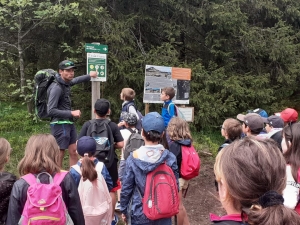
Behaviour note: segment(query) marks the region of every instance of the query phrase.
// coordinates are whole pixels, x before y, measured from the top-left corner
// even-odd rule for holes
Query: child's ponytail
[[[85,153],[83,159],[82,157],[82,161],[81,168],[83,181],[87,180],[87,179],[92,182],[93,181],[97,179],[98,175],[97,176],[97,171],[95,169],[95,165],[93,161],[88,157],[92,157],[88,155],[90,154]]]

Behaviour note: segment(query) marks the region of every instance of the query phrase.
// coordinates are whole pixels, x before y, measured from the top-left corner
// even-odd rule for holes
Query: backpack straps
[[[68,171],[60,171],[60,172],[55,174],[53,181],[54,184],[59,185],[60,185],[60,184],[68,173]]]
[[[36,177],[32,174],[30,173],[28,174],[27,174],[21,177],[23,179],[30,185],[35,184],[33,183],[37,183]]]
[[[103,169],[104,165],[104,163],[99,161],[98,162],[95,167],[95,170],[99,173],[101,173]]]
[[[57,184],[55,185],[60,185],[60,184],[65,177],[68,172],[66,171],[61,171],[58,173],[56,173],[53,179],[53,183]],[[36,177],[32,174],[30,173],[21,177],[23,179],[30,185],[37,183],[38,183],[38,177]],[[49,179],[51,180],[52,176],[46,172],[41,172],[43,173],[39,173],[38,175],[44,173],[49,175],[50,176]],[[49,182],[51,183],[51,181]]]
[[[80,174],[81,177],[81,170],[79,165],[77,164],[72,166],[71,166],[76,172]]]

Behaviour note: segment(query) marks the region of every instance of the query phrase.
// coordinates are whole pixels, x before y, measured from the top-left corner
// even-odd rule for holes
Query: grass
[[[26,143],[30,136],[40,133],[50,133],[49,121],[40,121],[36,122],[32,116],[27,111],[25,106],[19,103],[14,103],[0,102],[0,137],[7,139],[10,143],[13,149],[10,159],[9,163],[6,164],[5,170],[14,174],[18,175],[17,168],[18,163],[24,155],[24,151]],[[194,141],[195,148],[197,149],[201,157],[202,154],[215,156],[217,152],[218,147],[222,144],[224,139],[221,136],[219,130],[201,131],[197,131],[193,130],[192,133]],[[68,167],[68,154],[65,154],[64,161],[64,168],[67,169]],[[76,124],[77,128],[77,131],[79,131],[82,124]]]

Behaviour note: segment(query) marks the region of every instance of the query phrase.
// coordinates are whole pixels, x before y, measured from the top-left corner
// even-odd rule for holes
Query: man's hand
[[[71,111],[72,116],[76,118],[79,118],[81,115],[81,111],[79,110],[73,110],[75,111]]]
[[[89,73],[90,77],[95,78],[97,77],[97,72],[95,71],[90,71],[90,75]]]

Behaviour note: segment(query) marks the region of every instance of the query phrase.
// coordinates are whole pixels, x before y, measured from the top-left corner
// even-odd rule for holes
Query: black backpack
[[[35,86],[34,89],[34,104],[35,112],[36,116],[40,118],[41,119],[49,119],[48,113],[47,110],[47,105],[48,99],[47,90],[52,83],[55,82],[61,86],[56,80],[55,76],[56,76],[57,72],[52,69],[42,69],[37,72],[34,77]]]
[[[141,131],[142,129],[142,122],[143,116],[142,114],[137,108],[133,102],[131,102],[127,103],[124,107],[125,111],[129,113],[129,108],[130,106],[134,106],[135,109],[139,118],[135,127],[139,130],[137,131]]]
[[[126,145],[124,149],[124,158],[125,160],[129,157],[130,153],[131,152],[139,148],[144,145],[144,140],[141,135],[130,128],[126,128],[131,132],[131,134],[128,139],[126,143]]]
[[[90,125],[88,128],[87,132],[87,136],[90,136],[94,138],[96,142],[96,151],[95,155],[94,155],[97,159],[105,164],[107,168],[110,168],[115,158],[114,139],[112,131],[109,125],[110,121],[107,119],[92,119],[94,120],[90,120]]]

